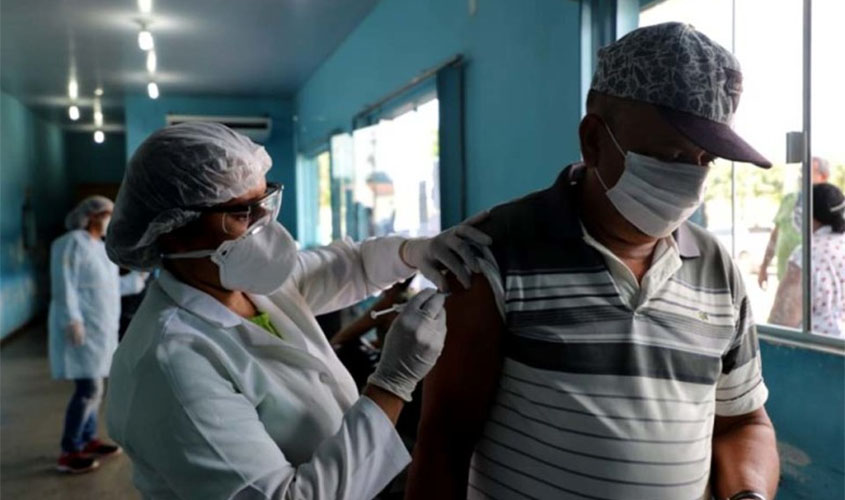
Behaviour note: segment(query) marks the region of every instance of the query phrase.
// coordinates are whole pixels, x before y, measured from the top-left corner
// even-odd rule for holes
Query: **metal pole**
[[[463,59],[462,54],[458,54],[435,66],[424,71],[412,79],[404,85],[384,96],[374,103],[366,106],[363,110],[354,115],[353,120],[353,128],[356,121],[361,117],[371,113],[415,86],[419,83],[429,78],[434,76],[442,69],[452,65],[461,63]]]
[[[813,215],[812,210],[813,203],[812,186],[811,115],[811,51],[812,19],[811,0],[804,0],[803,5],[803,116],[804,142],[804,156],[802,164],[802,187],[803,195],[802,218],[803,251],[802,260],[802,286],[803,328],[804,332],[812,332],[812,256]]]

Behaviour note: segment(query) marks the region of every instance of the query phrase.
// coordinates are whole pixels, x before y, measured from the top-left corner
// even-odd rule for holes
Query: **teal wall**
[[[94,143],[92,133],[66,132],[64,137],[65,143],[65,155],[68,175],[71,183],[75,185],[87,183],[120,183],[124,174],[126,162],[126,136],[122,133],[107,133],[105,142],[101,144]]]
[[[845,356],[776,344],[765,340],[761,343],[764,377],[770,393],[766,407],[775,427],[780,448],[782,476],[777,500],[804,500],[827,498],[842,498],[845,493]]]
[[[465,87],[466,104],[465,127],[467,206],[471,213],[551,184],[561,167],[580,158],[576,131],[580,119],[579,60],[579,2],[558,0],[480,0],[475,16],[469,14],[466,0],[383,0],[301,88],[295,98],[297,117],[297,150],[310,150],[336,129],[349,130],[353,116],[367,105],[409,82],[415,76],[461,52],[467,60]]]
[[[58,126],[45,122],[15,98],[5,93],[0,93],[0,202],[0,338],[7,335],[23,325],[46,308],[49,295],[49,282],[46,265],[51,240],[63,232],[62,224],[69,202],[64,161],[63,134]],[[27,189],[31,189],[37,232],[37,245],[31,250],[24,250],[22,226],[22,209]]]
[[[165,126],[167,114],[184,114],[242,116],[269,116],[272,120],[272,134],[264,145],[273,162],[273,167],[268,174],[268,180],[282,183],[286,186],[280,220],[291,233],[296,237],[296,203],[292,119],[292,104],[290,100],[277,98],[236,98],[185,96],[163,96],[155,100],[150,99],[144,95],[134,95],[124,98],[126,134],[126,160],[128,160],[143,140],[154,131]]]

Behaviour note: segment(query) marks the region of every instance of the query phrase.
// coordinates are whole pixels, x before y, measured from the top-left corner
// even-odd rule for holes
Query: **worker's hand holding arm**
[[[464,223],[431,238],[406,239],[396,236],[370,239],[360,243],[345,240],[337,241],[328,246],[299,252],[297,265],[292,276],[297,287],[316,315],[341,309],[354,304],[412,275],[418,270],[445,291],[445,283],[439,270],[448,269],[462,276],[469,276],[469,269],[477,269],[476,257],[470,250],[472,245],[489,244],[490,238]]]
[[[401,259],[410,266],[419,270],[424,276],[435,284],[442,291],[450,291],[446,277],[440,271],[446,270],[452,273],[464,288],[469,288],[471,280],[471,274],[481,272],[474,247],[478,249],[490,245],[493,239],[472,225],[487,219],[489,213],[485,211],[448,230],[444,231],[434,238],[416,238],[405,241],[400,249]]]
[[[406,491],[406,499],[466,499],[470,460],[475,446],[480,437],[497,385],[501,367],[504,326],[487,279],[479,274],[474,274],[470,289],[466,290],[455,281],[451,283],[453,292],[446,301],[448,335],[443,352],[437,364],[424,382],[422,414]]]

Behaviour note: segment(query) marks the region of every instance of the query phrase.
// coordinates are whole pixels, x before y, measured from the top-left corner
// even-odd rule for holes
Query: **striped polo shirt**
[[[743,415],[764,405],[768,393],[762,378],[756,331],[740,275],[725,249],[706,231],[687,222],[672,235],[680,262],[634,300],[624,300],[601,252],[585,240],[578,211],[579,183],[586,171],[581,164],[567,167],[552,187],[493,209],[489,218],[479,226],[494,239],[487,275],[506,325],[505,356],[496,396],[471,464],[468,498],[508,499],[683,500],[708,499],[714,415]]]

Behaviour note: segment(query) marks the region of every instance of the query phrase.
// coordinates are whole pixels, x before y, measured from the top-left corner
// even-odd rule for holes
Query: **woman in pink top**
[[[814,333],[844,338],[845,334],[845,196],[839,188],[829,183],[823,183],[813,186],[812,286],[812,329]],[[801,278],[802,250],[799,246],[791,255],[787,272],[779,287],[769,322],[794,327],[800,327],[801,319]]]

